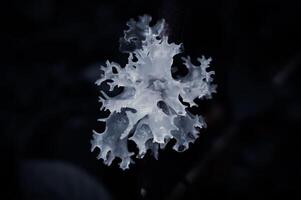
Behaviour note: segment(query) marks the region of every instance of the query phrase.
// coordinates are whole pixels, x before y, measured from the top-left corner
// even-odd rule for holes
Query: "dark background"
[[[8,2],[1,2],[0,10],[1,22],[1,100],[1,138],[0,142],[1,160],[1,199],[187,199],[268,199],[282,196],[291,199],[300,199],[300,168],[298,147],[300,143],[296,136],[300,134],[301,112],[300,94],[298,86],[301,60],[300,32],[301,8],[296,1],[255,0],[249,1],[228,0],[180,1],[167,0],[159,1],[99,1],[32,0],[24,1],[12,0]],[[208,128],[201,130],[199,139],[184,153],[173,152],[170,145],[164,150],[160,150],[158,162],[148,154],[143,160],[135,160],[136,164],[126,171],[120,170],[116,161],[109,168],[96,159],[97,152],[90,153],[90,141],[93,129],[103,131],[105,126],[95,120],[102,115],[98,101],[99,90],[94,83],[100,74],[99,67],[106,59],[125,64],[127,55],[118,51],[118,39],[122,36],[127,19],[149,13],[155,21],[164,17],[169,25],[170,41],[184,44],[185,54],[195,58],[202,55],[213,58],[212,69],[216,71],[215,81],[218,85],[218,93],[214,95],[212,100],[197,101],[200,107],[191,108],[191,112],[202,114],[208,124]]]

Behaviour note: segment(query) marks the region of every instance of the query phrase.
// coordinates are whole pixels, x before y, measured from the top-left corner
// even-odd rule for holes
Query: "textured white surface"
[[[124,32],[124,37],[120,39],[120,50],[129,54],[127,66],[123,67],[116,63],[107,61],[105,66],[101,67],[102,74],[100,79],[96,81],[97,86],[105,82],[110,85],[110,92],[117,86],[124,88],[122,92],[116,96],[110,97],[102,90],[100,100],[105,108],[110,110],[110,115],[106,120],[106,128],[104,133],[98,133],[94,131],[92,143],[92,152],[96,147],[100,149],[99,158],[103,159],[105,164],[110,165],[116,157],[121,158],[120,168],[127,169],[132,161],[131,157],[135,153],[128,150],[128,140],[134,141],[137,146],[139,151],[137,157],[142,158],[149,149],[157,159],[159,148],[164,148],[170,139],[175,139],[176,143],[172,148],[177,151],[183,151],[189,148],[189,143],[194,142],[198,136],[198,132],[195,127],[201,128],[206,126],[201,116],[195,116],[189,113],[179,99],[180,97],[191,106],[196,104],[192,101],[197,98],[211,98],[211,94],[215,91],[216,85],[211,84],[213,71],[207,72],[211,59],[198,58],[199,65],[194,65],[189,57],[183,59],[183,63],[189,71],[187,75],[176,80],[172,77],[171,68],[173,61],[173,57],[177,54],[181,53],[181,46],[174,43],[169,43],[165,31],[166,24],[163,19],[153,26],[149,26],[151,19],[150,15],[140,16],[138,21],[130,20],[127,24],[129,29]]]

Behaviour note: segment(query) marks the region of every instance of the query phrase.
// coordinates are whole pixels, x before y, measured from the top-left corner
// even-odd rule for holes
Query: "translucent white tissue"
[[[171,138],[177,140],[173,148],[175,151],[183,151],[189,148],[189,143],[193,143],[198,136],[198,132],[195,127],[204,128],[206,124],[201,116],[195,116],[188,112],[185,106],[180,102],[179,97],[191,106],[196,104],[192,101],[197,98],[211,98],[211,94],[216,92],[216,85],[212,84],[214,71],[207,71],[211,58],[207,59],[203,56],[202,58],[197,58],[198,65],[192,64],[190,57],[183,58],[183,63],[188,70],[188,74],[178,79],[174,79],[171,72],[174,56],[181,53],[182,45],[168,42],[168,38],[166,34],[166,25],[164,20],[161,20],[153,26],[149,26],[152,17],[146,15],[139,17],[138,21],[131,19],[126,25],[130,28],[124,32],[124,36],[120,40],[120,50],[129,54],[128,63],[123,67],[116,63],[107,61],[105,66],[101,67],[102,74],[100,79],[96,81],[96,85],[100,85],[104,82],[110,85],[110,91],[117,87],[122,87],[123,91],[118,95],[111,97],[105,91],[101,90],[100,101],[105,109],[109,109],[111,113],[107,119],[101,119],[107,123],[104,133],[98,133],[94,131],[92,142],[92,152],[96,147],[100,149],[99,157],[109,166],[116,157],[120,158],[120,168],[125,169],[133,162],[131,158],[135,153],[128,150],[128,141],[131,140],[135,143],[138,149],[137,158],[143,158],[148,150],[157,158],[158,156],[158,150],[164,148]]]

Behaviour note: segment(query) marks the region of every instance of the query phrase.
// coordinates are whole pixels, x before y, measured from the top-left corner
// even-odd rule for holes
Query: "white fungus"
[[[116,157],[121,158],[120,168],[125,169],[129,168],[129,164],[134,161],[130,158],[136,153],[128,151],[128,141],[131,140],[136,144],[139,151],[135,157],[142,159],[149,149],[155,157],[158,158],[158,149],[163,149],[171,139],[175,139],[176,143],[172,148],[177,151],[183,151],[189,148],[189,143],[194,142],[198,136],[198,132],[195,127],[202,128],[206,126],[205,122],[201,116],[193,115],[187,111],[187,107],[181,103],[180,98],[191,106],[196,105],[193,99],[200,98],[211,98],[211,94],[216,91],[216,85],[212,84],[214,71],[205,71],[209,66],[211,58],[207,59],[203,56],[202,58],[197,58],[199,65],[192,64],[190,57],[183,58],[183,63],[188,70],[187,75],[176,79],[172,77],[171,67],[173,63],[174,56],[181,53],[182,45],[168,42],[168,38],[166,34],[166,24],[164,20],[159,21],[153,26],[149,26],[152,17],[146,15],[139,17],[138,21],[131,19],[126,25],[130,28],[124,32],[124,36],[120,40],[120,50],[129,54],[128,63],[123,67],[116,63],[107,61],[105,66],[101,67],[102,74],[100,79],[96,81],[96,85],[107,84],[110,86],[109,92],[119,87],[123,88],[121,93],[113,97],[108,95],[108,93],[101,89],[100,101],[104,109],[109,109],[111,113],[108,118],[101,120],[106,122],[106,130],[102,133],[94,132],[92,142],[92,152],[96,147],[100,149],[99,158],[103,159],[105,164],[110,165]]]

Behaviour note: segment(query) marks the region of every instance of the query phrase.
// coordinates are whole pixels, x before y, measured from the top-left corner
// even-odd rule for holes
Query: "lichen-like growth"
[[[92,151],[97,147],[101,150],[98,159],[102,158],[105,164],[110,165],[116,157],[121,158],[120,168],[127,169],[132,161],[131,157],[135,153],[128,150],[128,140],[132,140],[137,146],[139,151],[137,157],[142,158],[149,149],[157,159],[159,148],[164,148],[170,139],[175,139],[176,143],[172,148],[177,151],[183,151],[189,148],[189,143],[193,143],[198,136],[197,127],[201,128],[207,126],[201,116],[195,116],[188,112],[185,106],[181,103],[180,98],[191,106],[196,104],[192,101],[197,98],[211,98],[211,94],[215,92],[216,86],[211,84],[213,71],[207,72],[211,59],[198,58],[199,65],[193,65],[189,57],[183,58],[184,64],[188,70],[188,74],[178,79],[172,78],[171,68],[173,61],[173,57],[177,54],[181,53],[181,46],[174,43],[169,43],[166,34],[166,25],[164,20],[159,21],[154,26],[150,26],[151,17],[146,15],[141,17],[140,16],[138,21],[130,20],[126,25],[130,28],[124,32],[124,36],[120,40],[120,51],[129,53],[128,62],[124,68],[116,63],[107,61],[105,66],[101,67],[102,74],[100,79],[95,84],[100,85],[103,83],[109,84],[111,92],[118,87],[122,87],[123,91],[119,94],[112,97],[102,90],[100,100],[104,108],[109,109],[111,113],[106,120],[106,128],[104,133],[98,133],[94,131],[92,143]]]

